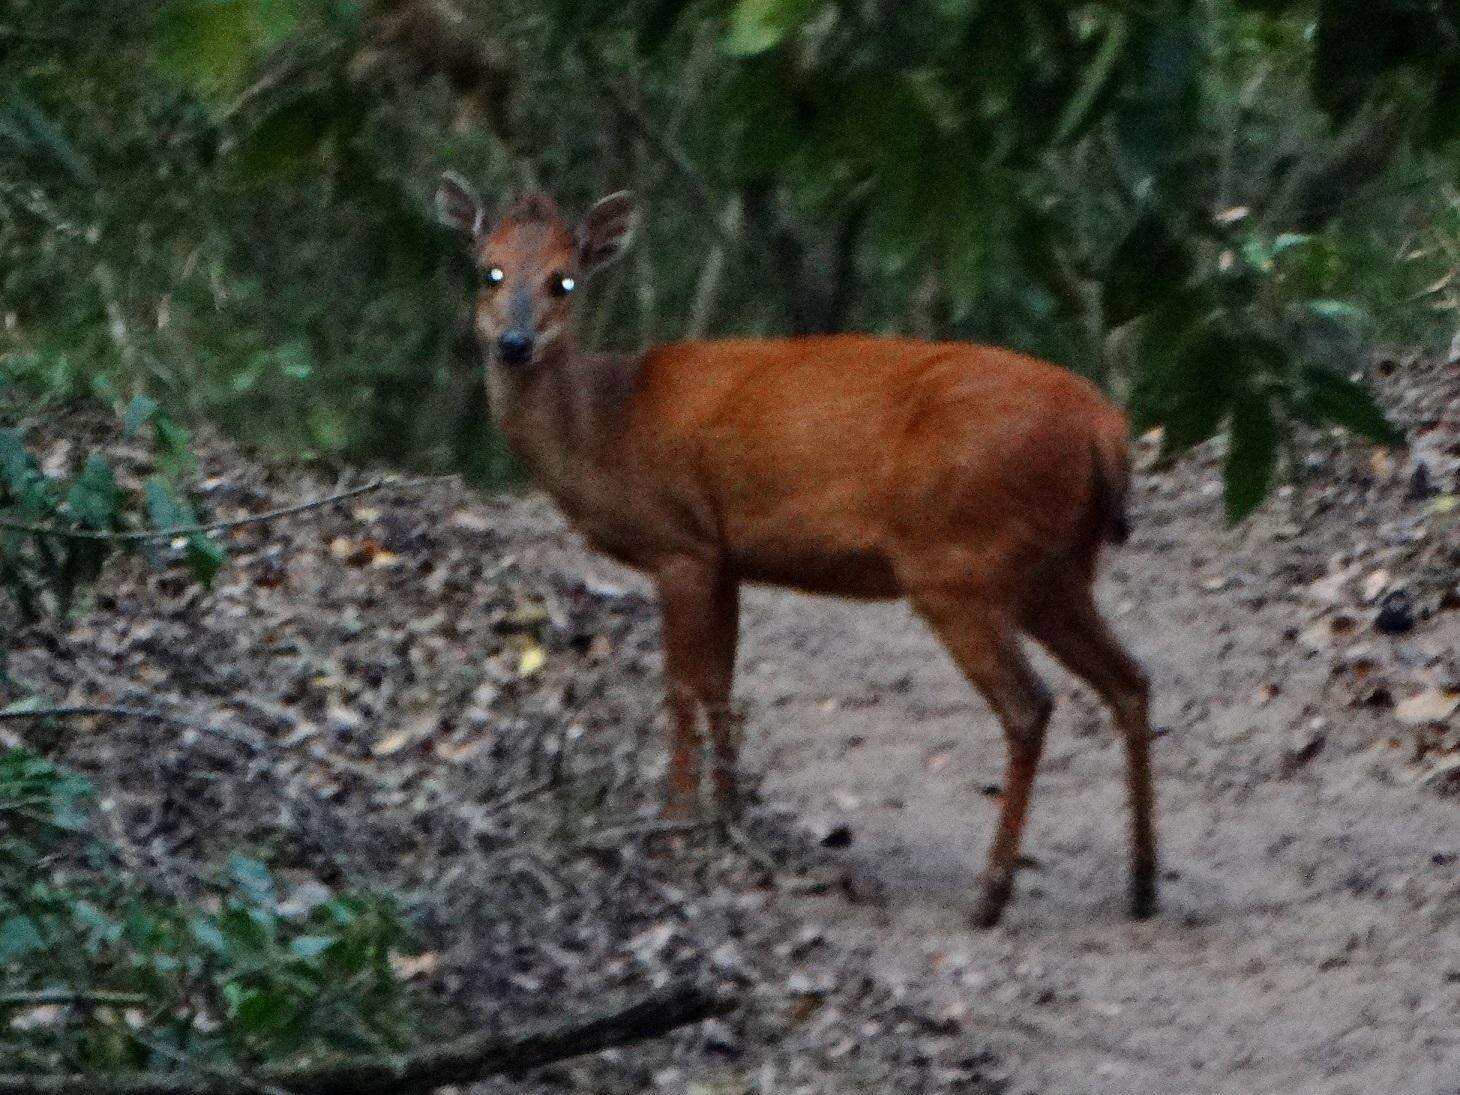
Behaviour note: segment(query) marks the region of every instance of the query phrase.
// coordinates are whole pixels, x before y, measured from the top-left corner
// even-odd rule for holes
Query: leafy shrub
[[[119,550],[144,549],[155,562],[166,564],[179,554],[194,577],[207,585],[226,559],[223,545],[203,531],[185,532],[177,536],[178,548],[157,547],[167,538],[130,535],[196,527],[198,516],[176,482],[194,464],[187,433],[149,397],[139,395],[128,405],[124,417],[125,434],[134,437],[150,431],[159,473],[149,476],[136,491],[122,489],[104,452],[90,451],[78,472],[69,478],[44,471],[26,445],[21,428],[0,427],[0,584],[25,618],[36,619],[47,611],[68,612],[80,590],[96,580],[107,560]]]
[[[243,1066],[300,1053],[394,1049],[404,1045],[417,1014],[390,965],[392,954],[409,948],[410,936],[397,903],[381,893],[332,893],[314,883],[282,896],[268,868],[257,860],[234,854],[204,903],[195,906],[158,898],[121,873],[116,850],[97,836],[91,822],[92,792],[87,780],[23,749],[0,752],[0,1010],[12,1021],[0,1035],[10,1057],[37,1068],[173,1070],[188,1067]]]
[[[1405,0],[1250,0],[989,4],[924,0],[857,7],[824,0],[741,0],[723,7],[645,0],[615,4],[469,5],[417,0],[364,5],[337,0],[187,0],[156,6],[158,19],[97,20],[84,0],[16,0],[0,88],[0,248],[12,261],[0,274],[0,357],[42,387],[149,391],[273,445],[421,463],[467,463],[486,477],[504,472],[499,440],[481,426],[477,357],[462,323],[467,274],[452,242],[429,223],[425,193],[444,163],[469,171],[499,196],[540,180],[572,209],[625,184],[645,192],[644,262],[622,264],[601,279],[590,343],[624,348],[693,330],[754,334],[850,329],[994,341],[1064,362],[1118,388],[1149,390],[1155,370],[1167,395],[1134,409],[1176,436],[1227,432],[1241,453],[1230,511],[1245,513],[1278,470],[1265,456],[1304,418],[1349,426],[1300,380],[1316,354],[1305,301],[1339,301],[1367,314],[1358,325],[1330,310],[1319,365],[1349,379],[1358,369],[1362,331],[1438,344],[1434,287],[1457,263],[1443,258],[1460,128],[1460,32],[1453,5]],[[1171,304],[1199,284],[1236,355],[1226,376],[1170,394],[1191,371],[1157,351],[1183,346],[1196,310]],[[1141,331],[1157,342],[1133,376],[1109,346]],[[1208,389],[1220,393],[1216,407],[1193,410]]]

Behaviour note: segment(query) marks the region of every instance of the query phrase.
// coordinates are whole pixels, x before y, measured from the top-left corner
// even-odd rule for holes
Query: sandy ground
[[[486,498],[453,488],[392,494],[234,537],[232,565],[207,597],[137,559],[108,578],[89,616],[19,634],[11,674],[44,696],[171,706],[206,722],[228,717],[263,742],[272,779],[257,780],[255,760],[137,724],[73,726],[48,746],[119,801],[124,830],[160,873],[189,879],[232,846],[268,846],[286,873],[367,880],[421,895],[441,965],[428,987],[457,1007],[525,1018],[656,981],[671,971],[715,970],[748,1004],[729,1024],[483,1086],[494,1091],[758,1095],[963,1092],[967,1095],[1460,1094],[1460,378],[1452,365],[1394,369],[1384,398],[1412,431],[1410,452],[1388,456],[1334,438],[1308,439],[1309,481],[1233,531],[1220,514],[1220,454],[1209,447],[1168,472],[1139,475],[1131,543],[1110,553],[1100,591],[1112,621],[1153,674],[1163,911],[1147,923],[1125,919],[1126,821],[1119,743],[1088,693],[1039,656],[1059,699],[1024,845],[1029,858],[1000,927],[983,933],[967,925],[1003,778],[1004,748],[993,719],[909,609],[748,591],[736,691],[747,717],[743,767],[760,792],[748,830],[765,844],[756,863],[736,849],[653,858],[627,840],[589,857],[563,836],[656,809],[664,761],[657,625],[645,582],[589,555],[542,496]],[[289,468],[276,475],[214,442],[212,508],[231,516],[322,492]],[[563,787],[480,826],[473,809],[518,792],[564,727],[578,734]],[[1382,603],[1407,595],[1414,627],[1395,635],[1375,629]],[[536,872],[504,855],[555,834]]]
[[[1355,1095],[1377,1091],[1422,1095],[1460,1094],[1460,815],[1453,781],[1433,779],[1437,763],[1454,773],[1460,712],[1428,722],[1399,716],[1406,698],[1460,688],[1460,614],[1450,593],[1460,569],[1460,522],[1431,520],[1433,494],[1406,487],[1417,461],[1448,491],[1460,484],[1460,381],[1447,366],[1406,395],[1415,448],[1395,461],[1354,445],[1322,446],[1308,459],[1315,476],[1297,492],[1287,489],[1240,529],[1227,528],[1221,512],[1219,455],[1209,450],[1170,472],[1139,477],[1133,539],[1107,557],[1100,593],[1112,622],[1153,675],[1162,878],[1161,914],[1140,924],[1125,918],[1126,825],[1120,744],[1091,695],[1038,651],[1038,665],[1059,696],[1023,848],[1029,860],[999,928],[974,931],[967,920],[996,812],[1005,752],[996,723],[921,622],[902,604],[855,604],[764,589],[746,593],[736,694],[747,715],[743,767],[760,781],[763,806],[849,843],[836,854],[850,882],[812,897],[786,890],[778,900],[849,948],[869,952],[876,976],[932,999],[974,1049],[990,1051],[1008,1065],[1008,1095]],[[1405,588],[1422,607],[1414,630],[1390,636],[1372,626],[1384,591]],[[628,582],[617,570],[567,546],[573,565]]]
[[[844,858],[876,899],[852,904],[839,897],[804,898],[798,910],[852,941],[873,944],[880,974],[939,994],[979,1040],[1013,1065],[1011,1092],[1070,1095],[1159,1095],[1202,1092],[1453,1095],[1460,1090],[1460,817],[1454,799],[1419,791],[1397,774],[1382,712],[1351,708],[1332,693],[1332,661],[1290,638],[1302,598],[1270,587],[1294,553],[1272,534],[1282,518],[1271,514],[1245,533],[1223,530],[1212,499],[1162,500],[1154,483],[1139,504],[1135,540],[1112,556],[1102,593],[1117,627],[1152,672],[1163,868],[1162,913],[1144,924],[1124,918],[1125,816],[1119,743],[1094,704],[1046,658],[1040,664],[1062,694],[1041,772],[1024,850],[1032,858],[999,929],[971,931],[965,923],[994,815],[1004,753],[996,725],[916,618],[901,605],[856,606],[759,590],[751,594],[742,641],[740,694],[748,701],[747,767],[764,775],[763,795],[826,827],[846,824],[853,836]],[[1431,623],[1430,644],[1454,645],[1460,632],[1451,613]]]

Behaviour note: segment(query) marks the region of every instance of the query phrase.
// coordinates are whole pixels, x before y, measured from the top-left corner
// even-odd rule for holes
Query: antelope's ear
[[[619,191],[603,198],[594,204],[585,217],[578,235],[579,259],[585,273],[603,265],[620,255],[628,246],[632,239],[637,219],[637,202],[629,191]]]
[[[440,177],[435,197],[438,219],[447,226],[474,237],[481,233],[485,217],[483,206],[469,183],[453,172],[446,172]]]

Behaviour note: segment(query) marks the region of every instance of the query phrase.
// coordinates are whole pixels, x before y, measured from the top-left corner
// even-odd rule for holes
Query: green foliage
[[[1278,443],[1278,428],[1271,403],[1261,392],[1248,388],[1239,388],[1232,404],[1230,440],[1225,470],[1225,503],[1229,518],[1234,521],[1241,520],[1260,504],[1268,492],[1275,468]]]
[[[50,610],[63,614],[71,609],[79,592],[97,580],[108,560],[119,551],[141,547],[148,542],[109,536],[126,531],[181,529],[198,524],[197,515],[177,485],[177,477],[192,470],[194,462],[187,433],[151,399],[140,395],[128,405],[122,421],[129,436],[151,428],[156,462],[166,472],[148,477],[140,491],[121,487],[104,452],[91,451],[73,476],[43,470],[26,444],[24,431],[17,427],[0,428],[0,519],[9,524],[0,526],[0,583],[24,618],[35,620]],[[180,534],[181,558],[195,580],[209,585],[227,558],[223,545],[204,531]],[[154,545],[148,556],[161,565],[169,565],[178,552]],[[71,536],[42,530],[99,534]]]
[[[724,39],[724,48],[730,56],[747,57],[766,52],[779,44],[818,9],[816,0],[739,0],[731,12],[728,31]]]
[[[680,334],[696,306],[717,332],[774,333],[851,328],[1000,342],[1065,362],[1115,386],[1150,391],[1152,368],[1172,369],[1162,400],[1134,406],[1138,419],[1167,428],[1173,453],[1200,436],[1237,430],[1251,391],[1302,388],[1285,380],[1314,358],[1350,376],[1372,335],[1438,342],[1431,287],[1457,260],[1442,256],[1444,232],[1422,249],[1399,242],[1449,218],[1460,121],[1460,32],[1453,6],[1418,0],[1243,0],[993,4],[951,0],[852,6],[825,0],[742,0],[716,8],[677,0],[446,6],[412,0],[370,6],[343,0],[195,0],[159,5],[152,35],[142,19],[98,27],[78,0],[20,4],[19,26],[67,29],[63,74],[52,51],[9,44],[0,129],[0,245],[18,258],[0,277],[13,320],[0,332],[0,358],[38,390],[147,391],[294,450],[499,469],[500,440],[482,435],[477,358],[461,324],[467,277],[455,240],[432,225],[427,194],[440,166],[468,170],[496,204],[532,176],[573,209],[625,184],[641,191],[651,212],[642,243],[652,262],[620,265],[602,279],[590,341],[613,348]],[[1236,349],[1220,383],[1173,364],[1183,342],[1210,357],[1172,301],[1192,291],[1204,300],[1212,332]],[[741,213],[717,293],[706,293],[707,220]],[[1103,336],[1114,327],[1160,344],[1130,376]],[[1358,421],[1325,399],[1275,423]],[[1358,310],[1325,318],[1306,302],[1327,299]]]
[[[1193,261],[1187,246],[1172,232],[1158,212],[1148,211],[1137,219],[1121,241],[1109,263],[1102,287],[1105,322],[1112,327],[1118,327],[1136,317],[1158,309],[1165,300],[1181,291],[1190,275]]]
[[[1387,419],[1372,397],[1363,387],[1332,369],[1314,362],[1307,362],[1300,366],[1289,392],[1290,398],[1297,409],[1316,420],[1335,424],[1355,434],[1383,445],[1395,445],[1402,442],[1403,436]]]
[[[155,897],[119,875],[112,847],[97,837],[91,825],[92,793],[87,780],[28,752],[13,749],[0,755],[0,996],[46,988],[127,1001],[124,1005],[84,1006],[15,1026],[7,1034],[7,1054],[41,1068],[64,1061],[70,1069],[171,1071],[191,1067],[245,1066],[302,1053],[396,1049],[404,1045],[418,1014],[391,969],[390,956],[410,949],[410,934],[394,901],[375,893],[334,894],[311,884],[307,900],[280,892],[271,870],[259,860],[234,854],[216,880],[207,903],[191,906]]]

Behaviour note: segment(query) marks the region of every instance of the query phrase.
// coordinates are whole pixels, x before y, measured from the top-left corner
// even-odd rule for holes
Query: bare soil
[[[837,937],[871,943],[880,975],[928,990],[1014,1068],[1014,1091],[1120,1095],[1210,1092],[1357,1094],[1383,1090],[1442,1095],[1460,1092],[1460,818],[1454,800],[1423,793],[1402,777],[1408,734],[1391,746],[1388,710],[1355,710],[1333,693],[1331,662],[1284,637],[1303,621],[1306,606],[1262,572],[1277,547],[1261,533],[1223,533],[1211,502],[1161,504],[1153,490],[1138,509],[1138,537],[1111,565],[1106,602],[1155,679],[1164,875],[1162,914],[1147,924],[1125,920],[1125,815],[1118,742],[1091,706],[1067,694],[1041,772],[1026,852],[1034,858],[998,931],[971,932],[965,922],[995,803],[983,794],[1001,779],[1002,747],[996,727],[915,620],[896,608],[863,610],[759,596],[750,617],[747,691],[761,700],[750,725],[751,766],[767,771],[766,795],[854,836],[845,859],[881,896],[862,906],[831,898],[802,901],[797,913],[835,925]],[[1460,623],[1453,614],[1427,631],[1437,644],[1456,649]]]
[[[166,885],[241,842],[263,848],[289,878],[384,883],[416,895],[431,959],[412,974],[456,1015],[547,1015],[690,970],[720,980],[747,1001],[739,1016],[654,1044],[483,1086],[481,1091],[934,1092],[1016,1095],[1460,1093],[1460,715],[1447,707],[1460,686],[1460,524],[1460,378],[1453,367],[1408,361],[1380,381],[1415,442],[1404,455],[1318,438],[1302,482],[1236,531],[1222,522],[1218,451],[1139,478],[1132,543],[1111,553],[1101,594],[1112,620],[1154,676],[1163,909],[1148,922],[1128,921],[1121,752],[1102,710],[1045,658],[1040,661],[1059,697],[1014,897],[1000,928],[975,932],[966,923],[1003,779],[1003,747],[993,720],[917,619],[902,605],[853,605],[759,589],[747,594],[737,694],[745,709],[745,768],[761,785],[741,845],[692,833],[673,856],[657,855],[641,824],[653,814],[663,767],[655,618],[642,581],[588,555],[540,496],[471,500],[452,487],[386,493],[308,523],[238,534],[228,579],[205,597],[139,565],[117,571],[83,619],[18,635],[11,674],[54,699],[162,703],[261,737],[252,753],[229,739],[97,722],[54,732],[49,750],[94,773],[139,859]],[[211,508],[224,517],[318,491],[320,479],[264,466],[217,442]],[[1414,626],[1393,634],[1374,626],[1385,602]]]

